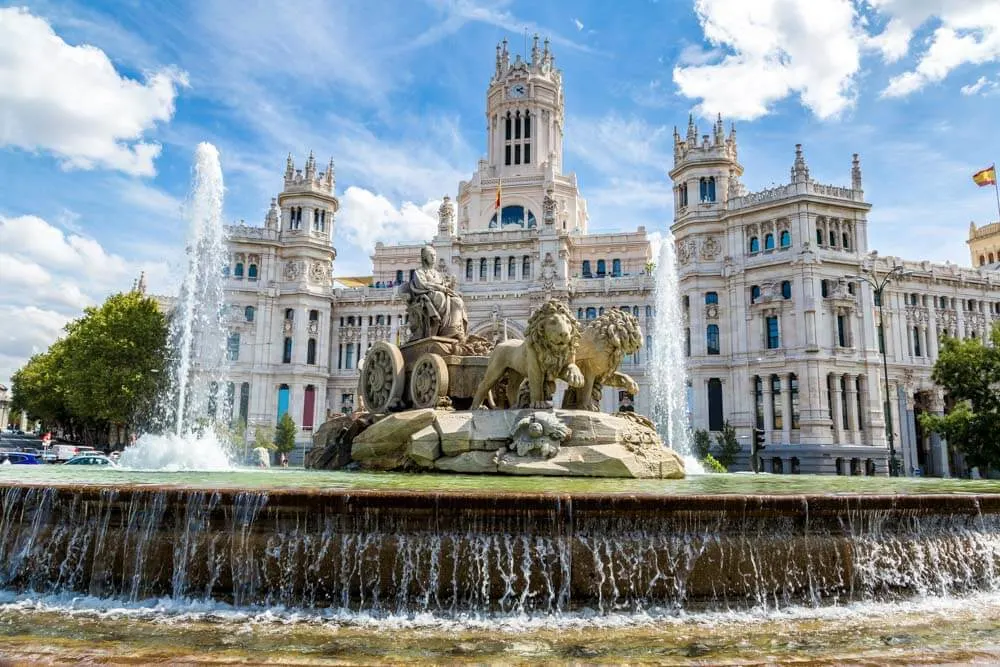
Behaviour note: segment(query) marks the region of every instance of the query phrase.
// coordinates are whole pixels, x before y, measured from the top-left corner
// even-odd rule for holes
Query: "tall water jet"
[[[692,454],[687,398],[687,378],[682,330],[685,314],[681,306],[673,236],[668,232],[662,242],[656,270],[654,330],[651,363],[652,381],[651,385],[652,401],[651,417],[664,441],[686,458],[686,470],[698,472],[700,467]]]
[[[217,401],[218,387],[225,374],[224,271],[228,264],[222,216],[223,196],[223,178],[218,151],[212,144],[203,142],[196,148],[191,199],[188,204],[190,223],[187,251],[188,267],[181,289],[178,305],[172,321],[172,338],[175,342],[176,356],[173,371],[172,431],[175,436],[181,437],[190,434],[200,416],[213,416],[209,403]]]
[[[229,414],[231,407],[224,402],[232,400],[221,392],[227,372],[225,311],[224,306],[224,272],[229,265],[222,214],[223,200],[223,179],[218,150],[210,143],[200,143],[195,152],[192,191],[186,207],[190,227],[187,248],[187,270],[182,283],[177,304],[170,316],[172,355],[170,392],[161,399],[161,412],[164,416],[160,434],[147,434],[122,454],[122,464],[127,467],[145,469],[216,469],[229,467],[229,458],[215,433],[217,414]]]

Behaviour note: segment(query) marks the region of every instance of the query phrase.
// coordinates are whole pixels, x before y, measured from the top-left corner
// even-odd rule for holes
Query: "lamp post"
[[[880,349],[882,355],[885,399],[883,407],[887,426],[887,433],[890,453],[889,468],[890,476],[899,476],[899,462],[896,457],[891,407],[890,401],[883,307],[884,300],[883,295],[885,287],[894,279],[898,279],[907,275],[899,264],[895,266],[880,278],[874,269],[859,276],[848,276],[866,281],[872,288],[876,297],[879,315]]]

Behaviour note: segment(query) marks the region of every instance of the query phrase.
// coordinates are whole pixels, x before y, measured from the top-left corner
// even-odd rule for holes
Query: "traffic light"
[[[763,429],[753,428],[751,446],[751,461],[753,470],[755,473],[759,472],[760,463],[759,460],[758,455],[761,450],[765,449],[765,433]]]

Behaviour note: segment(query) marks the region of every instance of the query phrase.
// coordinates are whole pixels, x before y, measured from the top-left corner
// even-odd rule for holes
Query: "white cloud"
[[[0,329],[0,382],[4,382],[32,354],[43,350],[56,339],[65,322],[79,316],[84,307],[98,303],[111,293],[128,289],[140,271],[146,271],[149,284],[154,290],[166,285],[169,269],[163,260],[128,260],[107,251],[95,240],[73,233],[67,233],[37,216],[0,217],[0,283],[5,287],[0,294],[0,321],[5,323]]]
[[[893,76],[881,94],[885,97],[901,97],[914,93],[930,83],[940,82],[959,66],[1000,61],[1000,0],[766,0],[696,0],[695,6],[706,42],[726,52],[719,61],[709,50],[700,63],[698,47],[683,49],[672,75],[681,95],[700,100],[697,111],[706,117],[721,112],[737,118],[752,119],[768,114],[773,103],[794,95],[820,119],[835,117],[853,106],[863,53],[875,51],[889,64],[908,56],[917,30],[928,23],[936,24],[914,68]]]
[[[701,46],[696,44],[687,44],[681,51],[677,58],[677,62],[682,65],[689,65],[698,66],[707,64],[720,58],[723,54],[723,50],[719,48],[705,49]]]
[[[618,177],[641,170],[663,170],[672,164],[672,132],[665,126],[654,126],[637,117],[624,117],[614,112],[599,118],[570,117],[567,131],[567,149],[604,174]]]
[[[697,65],[677,65],[672,77],[683,95],[702,100],[698,107],[699,113],[706,116],[721,112],[736,118],[751,119],[766,115],[769,105],[791,94],[798,94],[803,104],[821,119],[837,116],[854,103],[854,77],[860,67],[860,48],[856,13],[851,0],[697,0],[695,7],[707,42],[730,52],[717,63]]]
[[[981,91],[994,89],[997,87],[997,83],[988,80],[986,76],[982,76],[975,82],[961,87],[960,92],[964,95],[970,96],[980,93]]]
[[[11,146],[30,151],[48,151],[59,157],[67,168],[91,169],[105,167],[136,175],[151,175],[155,173],[154,161],[160,153],[160,145],[143,138],[159,122],[169,121],[173,115],[177,86],[186,84],[185,74],[170,68],[148,73],[145,83],[121,77],[103,50],[87,45],[71,46],[56,34],[47,21],[19,8],[0,8],[0,146]]]
[[[575,18],[572,21],[578,31],[582,31],[585,26],[584,25],[579,19]]]
[[[341,275],[369,273],[371,268],[368,254],[373,252],[376,242],[381,241],[388,244],[399,243],[413,243],[430,240],[437,232],[437,210],[442,200],[433,200],[420,205],[405,201],[398,209],[385,197],[351,185],[340,198],[341,207],[336,221],[336,237],[361,249],[365,254],[362,258],[338,255],[337,273]]]

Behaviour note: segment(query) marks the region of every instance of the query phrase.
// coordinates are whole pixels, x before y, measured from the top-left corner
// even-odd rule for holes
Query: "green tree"
[[[1000,323],[996,323],[991,333],[989,346],[976,338],[962,340],[948,337],[942,340],[939,356],[932,374],[933,381],[943,387],[955,405],[946,416],[921,414],[921,424],[926,430],[938,432],[965,455],[966,461],[971,465],[983,468],[1000,467],[1000,354]]]
[[[728,421],[725,421],[721,432],[716,437],[718,452],[715,458],[721,465],[727,469],[731,468],[735,461],[737,454],[743,449],[737,439],[736,431],[735,427],[731,426]]]
[[[699,460],[703,460],[710,454],[711,442],[710,434],[705,429],[698,429],[693,432],[692,445],[695,455]]]
[[[255,430],[254,439],[254,448],[262,447],[270,451],[275,449],[275,428],[270,426],[257,426]]]
[[[288,453],[294,450],[297,427],[294,421],[288,412],[285,412],[278,422],[274,437],[274,447],[280,453]]]
[[[12,375],[12,391],[11,410],[12,414],[25,410],[31,419],[41,419],[47,428],[58,425],[69,427],[73,418],[66,399],[66,391],[61,372],[65,355],[66,345],[64,338],[54,342],[46,352],[33,355],[26,364]]]

